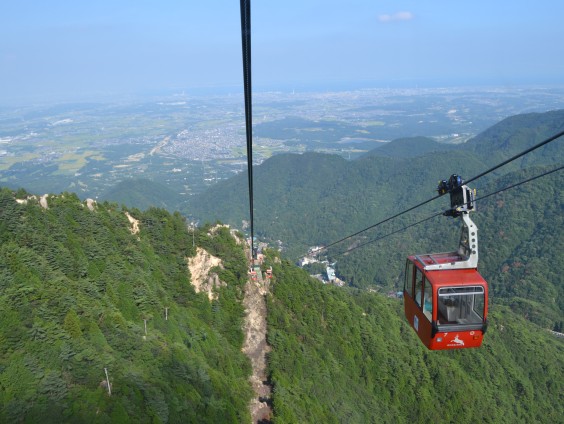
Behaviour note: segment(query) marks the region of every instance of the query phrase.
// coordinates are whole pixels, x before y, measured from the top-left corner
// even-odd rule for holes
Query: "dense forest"
[[[153,207],[157,207],[173,211],[177,210],[179,205],[179,196],[172,190],[163,184],[158,183],[147,179],[125,179],[104,193],[101,197],[104,200],[121,204],[143,210]]]
[[[251,396],[249,360],[242,354],[242,288],[247,276],[245,253],[226,227],[205,226],[192,234],[181,215],[154,208],[143,212],[109,203],[86,203],[69,193],[40,200],[25,193],[0,190],[0,266],[2,290],[0,298],[0,422],[152,422],[249,422],[248,402]],[[325,286],[269,248],[264,266],[273,266],[274,275],[268,300],[268,378],[272,387],[273,423],[328,422],[364,423],[369,422],[557,422],[563,416],[564,370],[562,341],[516,314],[507,306],[494,302],[483,348],[463,351],[428,352],[403,318],[401,301],[363,290]],[[215,269],[223,284],[216,287],[217,299],[193,291],[186,263],[198,246],[222,259],[223,266]],[[109,373],[111,396],[107,384],[105,370]]]
[[[272,388],[273,423],[461,422],[560,422],[564,414],[564,343],[547,329],[562,331],[564,283],[558,271],[564,262],[562,189],[564,177],[560,171],[510,190],[502,189],[552,169],[562,160],[562,141],[478,182],[477,211],[472,215],[480,231],[480,270],[490,283],[489,325],[482,348],[436,352],[426,351],[403,317],[402,301],[365,288],[390,289],[400,287],[406,254],[450,250],[458,240],[460,223],[441,216],[421,226],[374,243],[369,242],[447,207],[445,200],[327,252],[336,259],[338,272],[351,284],[345,288],[324,285],[293,264],[294,255],[314,244],[331,242],[434,195],[437,180],[456,172],[469,177],[554,133],[564,123],[564,111],[511,118],[463,146],[444,148],[430,140],[403,139],[352,162],[337,156],[314,154],[275,156],[256,169],[256,230],[261,240],[283,240],[283,250],[266,249],[264,267],[274,268],[268,296],[268,381]],[[251,363],[243,353],[244,287],[248,277],[245,250],[226,226],[207,225],[191,230],[184,215],[149,206],[145,211],[115,203],[82,201],[72,192],[38,198],[25,191],[0,188],[0,422],[143,423],[250,422]],[[239,225],[247,213],[241,174],[196,199],[192,215],[213,222],[217,217]],[[213,296],[195,290],[188,264],[200,248],[222,261],[212,271],[222,283],[213,287]],[[225,209],[225,219],[210,212],[208,202],[215,202],[214,210]],[[346,250],[367,242],[366,248]],[[131,203],[140,200],[131,192]]]
[[[471,215],[478,228],[480,245],[479,252],[479,270],[489,283],[493,301],[505,303],[529,319],[546,328],[559,328],[564,314],[564,282],[558,270],[564,265],[563,243],[564,233],[564,215],[561,201],[564,173],[558,172],[480,200],[480,194],[494,193],[517,182],[523,181],[552,169],[551,167],[534,167],[526,170],[513,172],[488,184],[488,190],[478,190],[477,210]],[[356,245],[354,240],[343,246],[337,246],[329,252],[337,262],[339,272],[356,287],[365,288],[400,289],[403,284],[403,268],[405,255],[456,250],[461,224],[459,220],[440,215],[422,224],[353,251],[346,250]],[[428,216],[424,213],[410,219],[404,218],[380,231],[373,231],[357,241],[367,243]],[[444,199],[443,206],[440,210],[448,209],[448,200]]]
[[[469,178],[516,154],[561,130],[564,119],[564,110],[542,114],[529,114],[506,119],[465,144],[456,146],[440,144],[426,139],[400,139],[381,147],[354,161],[348,161],[338,156],[314,153],[276,155],[254,169],[254,204],[259,212],[255,218],[256,234],[268,241],[282,240],[285,244],[285,256],[295,258],[305,252],[309,246],[328,243],[364,228],[434,195],[438,181],[447,178],[454,173]],[[201,220],[220,220],[240,228],[248,213],[248,193],[245,174],[241,174],[229,180],[221,182],[201,195],[194,196],[183,213]],[[534,166],[554,166],[562,156],[562,139],[556,141],[506,166],[478,181],[479,195],[489,191],[494,180],[508,173]],[[435,202],[429,207],[417,211],[423,214],[447,208],[446,203]]]
[[[501,305],[494,305],[489,314],[490,325],[481,348],[438,352],[426,351],[403,317],[401,301],[365,291],[325,286],[286,261],[274,266],[275,279],[268,305],[269,341],[273,349],[269,359],[275,417],[274,423],[367,423],[371,422],[394,423],[504,423],[561,422],[564,415],[564,368],[562,364],[564,346],[562,342]]]
[[[284,257],[295,261],[306,253],[309,246],[328,244],[374,224],[436,195],[437,182],[453,173],[470,178],[553,135],[563,128],[564,114],[563,110],[539,114],[535,113],[509,117],[461,146],[444,145],[425,138],[400,139],[378,148],[361,158],[350,162],[338,156],[314,153],[276,155],[255,169],[255,200],[255,234],[270,242],[282,240]],[[564,231],[562,195],[563,173],[558,172],[493,196],[489,195],[512,185],[549,171],[562,164],[564,142],[561,138],[472,183],[471,187],[477,189],[477,211],[471,215],[479,228],[480,248],[480,270],[491,285],[496,302],[504,302],[523,315],[546,328],[561,328],[564,311],[564,282],[558,271],[564,263]],[[334,247],[327,252],[327,260],[335,262],[338,276],[355,288],[374,288],[382,291],[399,290],[403,284],[402,272],[406,255],[454,250],[458,243],[460,221],[440,216],[390,237],[385,236],[449,208],[448,198],[441,198],[425,206]],[[239,175],[194,198],[189,210],[197,217],[207,216],[240,226],[247,213],[246,175]],[[367,245],[349,254],[349,250],[361,244]]]
[[[58,423],[65,422],[128,423],[245,422],[251,419],[247,407],[251,394],[249,382],[250,362],[241,352],[243,337],[241,326],[244,313],[241,303],[242,289],[247,277],[245,255],[225,228],[212,233],[205,227],[193,235],[187,231],[185,221],[180,215],[153,208],[144,212],[122,209],[111,203],[87,205],[70,193],[47,197],[47,208],[40,207],[40,200],[22,191],[15,193],[3,188],[0,195],[0,422]],[[210,302],[205,294],[196,294],[190,283],[187,258],[195,254],[194,244],[223,259],[223,269],[217,271],[225,286],[218,287],[218,299]],[[136,234],[126,213],[140,226]],[[111,397],[108,390],[105,369],[109,374]]]
[[[467,179],[530,147],[561,130],[564,120],[564,110],[551,112],[519,115],[505,119],[466,143],[456,146],[438,143],[424,138],[399,139],[376,149],[356,160],[348,161],[339,156],[309,152],[302,155],[290,154],[276,155],[255,168],[254,204],[261,213],[257,213],[255,225],[258,235],[268,240],[282,240],[286,245],[286,255],[290,258],[303,253],[310,245],[328,243],[374,223],[435,194],[437,182],[455,173]],[[248,219],[248,204],[247,175],[243,173],[229,180],[220,182],[200,195],[194,196],[183,212],[200,220],[220,220],[240,228],[243,220]],[[560,166],[564,148],[560,139],[513,162],[478,181],[478,189],[489,189],[488,184],[505,174],[532,166]],[[445,204],[433,204],[433,211],[446,208]]]

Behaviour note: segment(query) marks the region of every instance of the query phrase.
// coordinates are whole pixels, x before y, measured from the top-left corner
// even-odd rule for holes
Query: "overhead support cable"
[[[442,215],[446,215],[454,210],[454,207],[434,214],[427,217],[416,222],[366,242],[349,248],[346,250],[330,256],[333,258],[341,256],[363,247],[399,233]],[[473,201],[477,202],[487,198],[522,185],[564,169],[564,165],[559,166],[559,167],[516,183],[510,185],[498,190],[475,199]]]
[[[503,188],[496,191],[482,196],[473,200],[480,201],[499,193],[514,188],[542,177],[546,176],[564,169],[564,165],[560,165],[559,167],[527,179],[513,184]]]
[[[377,223],[348,236],[322,247],[326,249],[332,246],[347,240],[369,230],[389,221],[409,212],[422,206],[442,196],[439,195],[436,196],[418,204],[408,209],[396,214]]]
[[[465,181],[465,184],[468,184],[488,174],[509,163],[537,149],[559,138],[564,135],[564,129],[558,133],[550,137],[514,156],[487,170],[476,176]]]
[[[374,239],[368,241],[359,245],[354,246],[349,248],[345,251],[332,255],[330,256],[333,258],[338,257],[351,252],[367,245],[372,244],[376,242],[389,237],[393,235],[404,231],[408,229],[416,226],[432,219],[439,216],[444,215],[445,211],[440,211],[423,219],[411,224],[396,230]]]
[[[251,239],[250,247],[251,249],[251,259],[255,259],[254,238],[254,217],[253,194],[253,176],[252,139],[252,106],[251,61],[251,17],[250,0],[240,0],[241,27],[242,41],[243,74],[244,84],[245,117],[246,137],[247,161],[249,200],[250,231]]]
[[[383,220],[377,223],[338,240],[330,243],[322,247],[323,250],[347,240],[376,227],[414,210],[437,199],[442,196],[451,192],[453,190],[450,190],[440,195],[437,195],[405,210]],[[490,173],[507,164],[563,136],[564,134],[564,130],[561,131],[512,157],[485,171],[465,181],[465,185]]]

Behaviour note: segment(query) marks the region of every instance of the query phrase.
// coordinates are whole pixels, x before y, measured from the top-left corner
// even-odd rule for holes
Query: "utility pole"
[[[170,308],[166,307],[165,308],[165,320],[168,320],[168,309]]]
[[[111,396],[111,386],[108,373],[107,368],[104,368],[105,373],[106,377],[107,387],[109,396]]]
[[[147,336],[147,319],[144,319],[144,324],[145,336]]]

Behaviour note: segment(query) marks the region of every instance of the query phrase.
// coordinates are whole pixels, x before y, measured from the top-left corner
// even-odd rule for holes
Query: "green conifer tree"
[[[74,309],[70,309],[67,313],[65,317],[63,326],[66,331],[74,338],[79,338],[82,336],[82,332],[79,317]]]

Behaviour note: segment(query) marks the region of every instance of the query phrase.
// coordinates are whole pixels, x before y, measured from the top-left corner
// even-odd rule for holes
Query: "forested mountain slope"
[[[225,227],[204,227],[192,235],[182,217],[156,208],[145,211],[123,209],[112,203],[80,202],[76,195],[68,193],[39,200],[20,193],[0,190],[0,422],[165,422],[249,422],[248,404],[251,397],[249,360],[242,355],[242,287],[247,277],[245,253]],[[490,323],[482,349],[433,353],[425,350],[402,317],[401,302],[378,294],[325,286],[268,250],[265,264],[275,269],[268,302],[269,380],[273,386],[274,423],[331,422],[363,423],[368,422],[557,422],[564,412],[560,396],[564,391],[563,342],[529,323],[503,305],[492,305]],[[216,286],[213,297],[193,291],[186,263],[199,246],[223,261],[215,270],[223,284]],[[105,368],[110,373],[111,397],[106,383]]]
[[[514,189],[502,192],[479,203],[477,215],[483,227],[481,233],[481,270],[489,280],[493,296],[498,300],[511,305],[514,310],[519,311],[522,315],[546,328],[554,327],[562,332],[564,317],[564,278],[560,270],[564,265],[564,205],[563,200],[564,172],[560,171]],[[508,186],[516,181],[522,181],[554,168],[550,167],[531,167],[524,170],[509,174],[501,178],[491,185],[490,192],[496,191]]]
[[[274,265],[274,280],[269,305],[269,342],[273,348],[270,358],[270,377],[273,384],[275,423],[371,423],[551,423],[560,422],[564,414],[562,395],[564,391],[564,343],[501,306],[492,307],[489,317],[490,324],[482,348],[451,351],[432,352],[423,347],[402,316],[401,301],[365,291],[355,291],[323,285],[292,265],[284,262]]]
[[[0,422],[58,423],[65,422],[128,423],[245,422],[249,420],[248,403],[252,393],[249,383],[250,363],[241,351],[243,336],[241,325],[244,313],[240,300],[246,277],[246,262],[242,247],[236,245],[228,230],[223,227],[214,232],[205,227],[194,235],[195,244],[222,259],[223,265],[215,271],[226,284],[216,288],[217,300],[209,301],[206,293],[197,294],[191,286],[187,258],[195,254],[192,237],[182,216],[151,208],[145,212],[122,209],[115,204],[82,203],[74,194],[66,193],[40,200],[19,192],[19,203],[10,190],[0,189]],[[111,397],[108,393],[105,369],[109,372]]]
[[[293,260],[306,253],[308,246],[327,244],[359,231],[436,195],[437,182],[455,173],[470,178],[540,142],[564,128],[564,110],[539,114],[520,115],[506,119],[465,144],[442,151],[428,151],[435,144],[425,139],[420,156],[381,156],[384,146],[355,161],[347,161],[340,157],[313,153],[274,156],[255,169],[255,234],[267,240],[283,240],[285,249],[283,254]],[[478,194],[477,212],[472,214],[480,233],[480,270],[491,284],[494,302],[504,301],[528,318],[547,328],[559,327],[563,313],[564,280],[558,271],[564,263],[564,235],[562,193],[564,178],[562,171],[481,201],[481,197],[554,168],[555,164],[561,165],[564,157],[564,136],[537,151],[472,183]],[[385,291],[401,289],[404,263],[406,255],[454,250],[458,242],[460,221],[440,216],[411,229],[349,253],[347,249],[386,235],[448,208],[448,198],[440,198],[426,206],[338,245],[329,251],[329,259],[337,262],[337,274],[350,284],[361,288],[377,286]],[[206,216],[239,225],[248,215],[247,176],[239,175],[229,181],[217,185],[195,199],[190,209],[197,217]],[[397,140],[399,153],[417,139]]]
[[[404,158],[420,156],[428,153],[455,150],[460,146],[452,144],[440,143],[426,137],[412,137],[410,138],[405,138],[397,139],[392,142],[383,145],[366,153],[363,157],[372,156],[384,156]]]
[[[178,194],[166,186],[146,179],[128,179],[117,184],[101,196],[101,200],[105,200],[125,205],[129,207],[134,207],[141,210],[145,210],[151,207],[157,207],[173,211],[178,209],[179,202],[179,198]]]
[[[493,126],[467,142],[462,148],[473,151],[489,163],[496,163],[508,158],[559,132],[564,130],[564,109],[541,113],[533,113],[511,116]],[[544,148],[524,157],[509,165],[509,169],[518,167],[522,168],[533,165],[558,163],[562,162],[564,148],[563,149],[562,140],[549,144]]]
[[[298,254],[309,245],[326,243],[347,235],[431,196],[439,180],[447,178],[453,173],[469,178],[516,154],[561,130],[564,125],[564,110],[540,114],[520,115],[506,119],[463,145],[444,146],[423,138],[397,140],[355,161],[348,161],[331,155],[308,153],[301,155],[285,154],[272,157],[254,169],[254,205],[257,210],[255,228],[258,234],[267,239],[280,239],[288,243],[288,255]],[[193,197],[185,212],[195,218],[213,221],[217,219],[240,227],[243,220],[248,219],[248,194],[246,174],[241,174],[227,181],[219,183],[200,195]],[[558,140],[506,167],[498,170],[481,181],[482,186],[490,180],[511,171],[533,165],[545,165],[560,163],[564,150],[562,140]],[[416,141],[422,146],[420,150],[411,147]],[[384,151],[395,152],[386,157],[380,154]],[[405,151],[407,156],[397,156]]]
[[[438,181],[436,175],[444,174],[445,162],[464,175],[481,165],[481,161],[474,155],[460,151],[406,159],[372,156],[353,161],[347,161],[339,156],[315,153],[277,155],[255,168],[254,177],[255,232],[267,240],[281,240],[288,243],[286,253],[290,256],[301,254],[311,245],[329,243],[351,232],[372,224],[396,212],[401,208],[429,197],[429,190],[432,195]],[[220,220],[240,227],[243,220],[248,219],[248,194],[246,174],[241,174],[193,198],[187,211],[199,219]]]
[[[479,270],[490,285],[490,294],[494,303],[500,302],[511,304],[525,316],[547,329],[559,326],[564,314],[564,279],[560,271],[564,263],[564,207],[562,201],[562,189],[564,182],[564,172],[561,171],[486,198],[480,198],[516,183],[550,170],[554,167],[533,167],[526,170],[510,173],[478,190],[476,209],[471,215],[478,228],[479,248]],[[348,248],[356,245],[354,239],[330,249],[330,255],[338,261],[338,270],[343,277],[357,287],[368,287],[375,285],[387,289],[399,289],[403,286],[402,274],[406,255],[456,250],[461,225],[460,220],[438,216],[419,225],[346,254]],[[357,240],[363,244],[430,216],[430,213],[416,213],[380,230],[370,231]],[[448,198],[436,203],[436,211],[448,209]]]
[[[242,288],[247,277],[245,253],[223,226],[213,231],[208,225],[191,234],[182,215],[154,208],[143,212],[109,203],[82,202],[71,193],[39,199],[0,189],[0,422],[249,422],[250,363],[242,353]],[[425,350],[402,317],[400,301],[355,289],[324,286],[288,262],[267,258],[275,273],[268,302],[269,377],[273,387],[274,422],[558,422],[564,414],[562,399],[564,379],[562,342],[529,321],[547,328],[562,324],[562,194],[563,176],[561,172],[479,201],[474,217],[480,232],[480,269],[491,284],[490,326],[481,349],[433,353]],[[370,156],[351,162],[336,156],[314,154],[274,156],[255,170],[256,235],[291,243],[284,254],[302,252],[309,245],[333,241],[434,195],[437,181],[455,172],[471,177],[495,162],[494,147],[430,152],[408,158]],[[338,272],[356,287],[399,287],[406,254],[450,250],[459,235],[459,222],[441,216],[432,223],[346,254],[336,249]],[[220,218],[238,225],[248,216],[247,176],[240,175],[195,200],[194,213],[205,222]],[[553,168],[563,156],[561,140],[551,156],[536,154],[535,167],[516,165],[478,182],[478,197]],[[224,261],[215,271],[223,283],[214,288],[218,298],[194,291],[186,262],[200,246]],[[410,217],[406,217],[350,243],[366,242],[446,207],[446,198]],[[542,120],[526,141],[530,146],[550,134],[559,119]],[[112,391],[110,397],[104,369],[108,369]],[[501,152],[506,158],[522,145]]]

